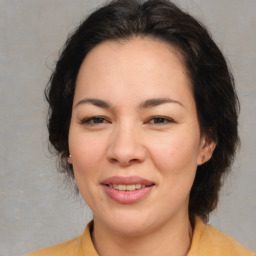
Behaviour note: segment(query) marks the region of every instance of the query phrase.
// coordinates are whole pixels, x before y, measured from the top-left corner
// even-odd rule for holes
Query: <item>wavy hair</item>
[[[73,167],[65,162],[69,153],[68,142],[68,135],[77,75],[82,62],[90,50],[99,44],[107,40],[128,40],[135,36],[148,37],[164,41],[177,48],[181,52],[193,89],[201,131],[212,141],[217,144],[211,159],[197,168],[196,176],[190,193],[189,208],[189,215],[192,223],[195,216],[201,217],[204,221],[208,221],[209,213],[217,207],[219,192],[225,175],[230,169],[239,142],[238,129],[238,121],[239,103],[234,85],[234,80],[225,58],[207,30],[200,22],[168,0],[150,0],[146,1],[130,0],[116,0],[109,3],[89,15],[68,38],[57,62],[56,67],[51,76],[45,92],[46,98],[49,104],[48,127],[50,142],[59,158],[60,170],[73,178]]]

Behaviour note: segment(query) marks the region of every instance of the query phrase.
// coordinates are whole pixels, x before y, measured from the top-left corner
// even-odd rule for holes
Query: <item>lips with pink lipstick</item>
[[[140,177],[134,176],[126,177],[115,176],[108,178],[101,183],[104,187],[106,193],[110,198],[119,203],[124,204],[129,204],[134,203],[138,201],[143,198],[150,193],[155,184],[152,182],[148,180],[144,179]]]

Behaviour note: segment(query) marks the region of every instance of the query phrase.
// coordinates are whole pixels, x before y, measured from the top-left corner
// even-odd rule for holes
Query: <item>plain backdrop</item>
[[[105,1],[78,0],[0,0],[0,93],[1,97],[0,104],[0,256],[14,256],[23,255],[34,250],[61,242],[74,237],[81,233],[92,216],[90,211],[79,197],[72,196],[72,190],[65,185],[61,176],[56,171],[54,158],[49,155],[45,121],[47,113],[47,107],[43,95],[43,91],[51,72],[58,57],[58,53],[68,35],[88,13],[92,11]],[[210,223],[232,236],[247,247],[256,251],[256,204],[255,200],[256,192],[256,177],[255,162],[256,138],[255,134],[256,122],[256,69],[256,35],[255,31],[256,23],[256,0],[175,0],[181,7],[193,14],[205,23],[230,62],[236,80],[237,90],[241,100],[240,130],[242,145],[231,174],[226,181],[218,210],[213,213],[210,219]]]

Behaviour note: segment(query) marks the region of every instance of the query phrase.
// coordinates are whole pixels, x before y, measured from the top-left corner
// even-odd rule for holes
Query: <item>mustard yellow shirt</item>
[[[231,237],[221,232],[212,226],[203,223],[201,219],[197,218],[196,221],[194,230],[193,235],[191,247],[189,251],[187,256],[255,256],[256,254],[241,245]],[[26,255],[29,256],[99,256],[96,251],[92,242],[90,232],[90,228],[93,222],[90,222],[87,226],[83,234],[73,239],[63,243],[37,251],[33,253]]]

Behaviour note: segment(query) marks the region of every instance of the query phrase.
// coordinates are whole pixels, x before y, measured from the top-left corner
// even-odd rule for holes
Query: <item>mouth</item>
[[[123,184],[105,184],[105,185],[110,187],[116,190],[121,191],[133,191],[138,190],[143,188],[148,187],[154,186],[154,184],[149,185],[139,184],[131,184],[127,185]]]
[[[152,182],[143,178],[135,176],[125,177],[116,176],[108,178],[101,183],[103,186],[107,196],[118,203],[123,204],[131,204],[139,201],[149,195],[155,185],[156,184]]]

